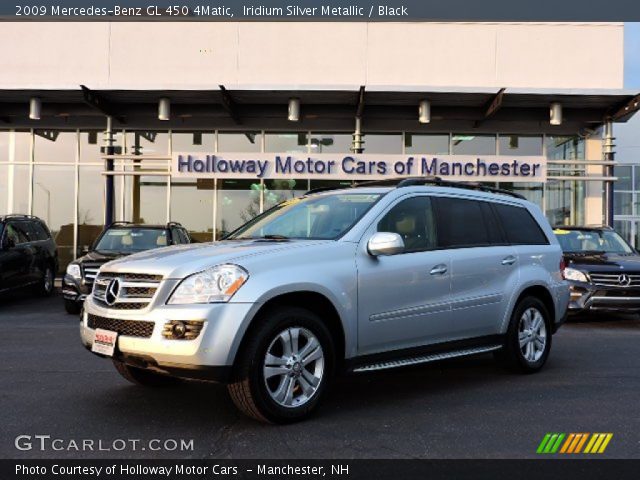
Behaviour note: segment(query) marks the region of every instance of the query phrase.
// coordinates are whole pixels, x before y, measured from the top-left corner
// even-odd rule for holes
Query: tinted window
[[[176,227],[171,229],[171,233],[172,239],[173,244],[183,244],[188,243],[187,239],[185,238],[185,234],[183,230],[179,228]]]
[[[485,246],[490,245],[495,233],[495,227],[490,235],[489,228],[485,223],[486,209],[481,206],[486,202],[453,198],[439,197],[436,201],[438,224],[438,237],[440,246],[446,248],[464,247]]]
[[[435,223],[430,198],[421,196],[401,201],[390,210],[378,224],[377,229],[380,232],[387,232],[398,233],[403,239],[405,246],[405,252],[411,252],[429,250],[434,249],[437,244]]]
[[[512,244],[519,245],[525,244],[532,245],[545,245],[549,243],[548,240],[538,224],[526,208],[499,204],[494,204],[496,212],[501,222],[508,241]]]
[[[634,253],[632,249],[615,231],[603,230],[565,230],[561,228],[553,230],[564,252],[600,252],[620,254],[629,254]]]
[[[50,237],[41,223],[36,221],[31,221],[33,222],[28,222],[28,227],[30,239],[33,241],[37,241],[46,240]]]
[[[12,239],[14,244],[16,245],[24,243],[28,243],[29,239],[24,227],[21,223],[11,223],[7,225],[6,237],[9,239]]]
[[[123,228],[111,228],[105,232],[96,245],[94,250],[101,251],[124,253],[132,253],[151,249],[168,245],[167,238],[167,230],[155,228]]]

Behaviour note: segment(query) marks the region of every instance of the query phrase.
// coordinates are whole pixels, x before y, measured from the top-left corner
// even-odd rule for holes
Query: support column
[[[105,175],[105,218],[104,220],[105,226],[109,225],[114,222],[115,218],[114,217],[115,198],[114,177],[113,175]],[[104,151],[105,155],[110,156],[114,155],[115,151],[114,144],[114,139],[112,127],[112,117],[107,115],[107,127],[104,136]],[[105,172],[114,172],[114,158],[108,158],[105,162]]]
[[[604,170],[605,176],[610,178],[614,176],[614,170],[613,163],[615,159],[615,154],[614,150],[615,144],[615,139],[613,135],[613,123],[611,119],[607,119],[605,123],[604,130],[603,146],[604,160],[612,163],[605,166]],[[614,220],[614,183],[611,179],[605,182],[604,189],[604,199],[605,223],[613,228]]]
[[[357,116],[355,118],[355,130],[353,136],[352,145],[351,149],[353,153],[358,154],[363,153],[363,145],[364,143],[362,139],[361,126],[361,117]]]

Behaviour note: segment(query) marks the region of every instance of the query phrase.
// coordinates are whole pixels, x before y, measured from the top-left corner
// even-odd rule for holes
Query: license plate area
[[[102,329],[96,329],[93,343],[92,348],[92,352],[111,357],[113,356],[117,342],[118,333],[113,331]]]

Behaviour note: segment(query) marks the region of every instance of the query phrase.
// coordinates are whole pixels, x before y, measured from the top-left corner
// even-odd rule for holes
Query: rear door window
[[[483,205],[485,202],[473,200],[445,197],[434,197],[437,215],[438,244],[442,248],[457,248],[487,246],[501,242],[495,223]]]
[[[537,222],[526,208],[496,203],[494,207],[506,235],[509,243],[513,245],[548,245],[549,241]]]

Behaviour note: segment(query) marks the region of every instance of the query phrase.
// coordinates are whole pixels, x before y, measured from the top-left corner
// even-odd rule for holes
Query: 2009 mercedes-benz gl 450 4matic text
[[[161,248],[116,260],[101,267],[81,320],[81,337],[85,346],[101,356],[111,357],[118,372],[134,383],[159,386],[185,377],[225,382],[238,409],[257,419],[270,422],[288,422],[301,419],[315,410],[336,372],[363,372],[488,352],[518,371],[535,372],[545,364],[551,347],[552,335],[564,320],[569,297],[568,286],[562,275],[562,252],[550,226],[537,206],[511,193],[454,184],[440,180],[412,178],[388,188],[387,183],[340,190],[315,192],[284,202],[248,222],[221,242]]]

